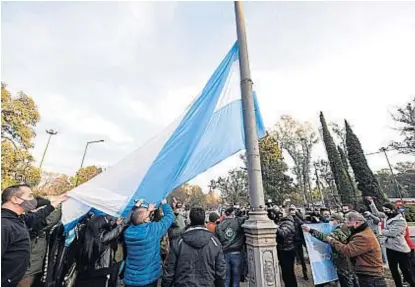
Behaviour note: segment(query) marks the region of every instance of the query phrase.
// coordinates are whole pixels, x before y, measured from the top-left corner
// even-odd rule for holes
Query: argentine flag
[[[158,135],[116,164],[94,178],[72,190],[68,194],[69,198],[63,205],[63,214],[62,219],[66,231],[71,230],[79,219],[92,208],[113,216],[125,216],[133,206],[135,200],[141,198],[149,202],[159,202],[175,189],[230,156],[245,148],[245,136],[244,132],[240,84],[239,57],[238,43],[235,43],[209,80],[201,92],[181,115]],[[256,115],[257,131],[259,139],[265,135],[265,131],[255,94],[253,93]]]

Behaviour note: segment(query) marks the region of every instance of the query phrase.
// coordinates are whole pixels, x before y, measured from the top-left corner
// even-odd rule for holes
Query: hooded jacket
[[[30,255],[30,238],[29,231],[35,230],[40,221],[43,221],[54,209],[54,207],[48,204],[46,207],[36,212],[23,214],[19,216],[11,210],[2,208],[1,213],[2,218],[1,223],[1,286],[16,286],[18,282],[22,279],[29,265]]]
[[[405,219],[402,214],[398,214],[393,217],[387,219],[384,229],[381,233],[386,237],[385,246],[388,249],[404,253],[410,253],[410,247],[405,239],[405,235],[407,224]]]
[[[164,270],[164,274],[162,283],[162,287],[223,287],[226,273],[226,265],[221,244],[212,232],[201,226],[192,226],[186,230],[174,244],[170,252],[167,263]]]
[[[160,239],[166,234],[174,219],[174,214],[169,204],[162,204],[162,206],[164,217],[158,222],[143,223],[138,225],[132,225],[128,227],[124,234],[124,238],[127,249],[127,254],[125,271],[124,276],[124,282],[126,285],[139,286],[144,286],[154,282],[159,279],[161,272]]]
[[[225,218],[223,222],[219,224],[216,228],[216,232],[217,236],[221,243],[223,247],[223,253],[234,252],[238,252],[242,251],[242,249],[245,243],[245,235],[242,226],[246,219],[245,217],[237,217],[233,218]]]
[[[290,215],[280,220],[276,233],[278,246],[277,244],[277,249],[287,251],[293,250],[295,247],[294,241],[295,237],[295,225],[293,217]]]

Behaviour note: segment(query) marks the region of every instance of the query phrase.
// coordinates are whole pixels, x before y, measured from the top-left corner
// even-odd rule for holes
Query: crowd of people
[[[126,218],[116,218],[93,210],[78,222],[74,230],[74,239],[69,245],[64,241],[67,237],[60,222],[61,212],[60,204],[67,199],[65,195],[48,200],[34,195],[29,185],[17,185],[6,188],[2,194],[2,267],[1,286],[48,286],[113,287],[117,286],[166,287],[193,286],[238,287],[247,276],[247,268],[245,234],[242,226],[249,217],[249,211],[234,205],[218,212],[214,211],[207,214],[203,207],[192,207],[186,212],[183,206],[174,199],[169,203],[164,199],[159,206],[139,199]],[[295,261],[301,265],[304,280],[309,280],[305,252],[305,233],[332,246],[332,257],[337,273],[340,286],[380,287],[386,286],[384,268],[385,262],[389,266],[395,285],[415,287],[415,244],[411,241],[405,219],[394,204],[386,203],[380,212],[372,199],[367,197],[368,209],[358,212],[350,205],[344,205],[340,211],[326,208],[300,210],[293,205],[287,207],[268,204],[268,217],[276,223],[277,251],[283,280],[286,287],[296,287]],[[330,233],[322,233],[312,226],[316,223],[327,223],[332,225]]]

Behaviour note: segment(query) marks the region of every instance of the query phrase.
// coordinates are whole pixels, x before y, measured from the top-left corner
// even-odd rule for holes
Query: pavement
[[[297,276],[297,282],[299,287],[313,287],[315,286],[313,282],[312,277],[311,270],[309,264],[307,264],[308,275],[309,279],[308,281],[304,280],[302,276],[301,266],[300,265],[296,265],[295,268],[295,272]],[[392,280],[388,279],[386,279],[387,281],[388,287],[394,287],[395,285]],[[242,287],[247,287],[250,285],[246,282],[244,282],[239,285]],[[326,285],[329,286],[340,286],[334,283],[332,284],[334,285]],[[283,282],[282,285],[283,286],[284,286]]]

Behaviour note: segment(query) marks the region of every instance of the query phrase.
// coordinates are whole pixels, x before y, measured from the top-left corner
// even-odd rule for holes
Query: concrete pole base
[[[259,210],[255,211],[250,211],[249,216],[250,218],[244,223],[243,227],[245,231],[247,248],[247,253],[248,269],[249,273],[248,278],[250,287],[281,287],[280,271],[278,265],[278,258],[276,250],[276,225],[267,216],[267,212],[263,210]]]

